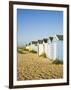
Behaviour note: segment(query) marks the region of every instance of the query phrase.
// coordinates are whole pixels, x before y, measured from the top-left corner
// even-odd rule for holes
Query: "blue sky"
[[[63,34],[63,11],[58,11],[44,10],[39,10],[25,9],[17,9],[17,38],[18,46],[23,46],[25,44],[30,42],[31,41],[40,39],[47,38],[50,36],[52,36],[56,34]]]

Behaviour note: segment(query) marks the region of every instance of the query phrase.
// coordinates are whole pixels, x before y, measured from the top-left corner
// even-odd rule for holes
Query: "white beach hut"
[[[39,56],[45,53],[44,52],[43,40],[38,40],[38,54]]]
[[[53,37],[54,50],[54,59],[53,57],[54,60],[58,59],[59,60],[63,60],[63,35],[55,35],[54,39]]]
[[[36,41],[31,41],[31,50],[34,51],[38,52],[38,42]]]
[[[38,48],[37,41],[31,41],[30,43],[26,45],[26,49],[28,49],[30,51],[34,51],[38,52]]]
[[[48,42],[47,53],[48,51],[47,57],[50,59],[54,59],[54,46],[53,41],[53,37],[49,37]]]
[[[47,57],[53,60],[63,60],[63,35],[56,35],[53,37],[49,37],[48,42],[48,46],[47,50],[48,52]]]
[[[30,51],[30,49],[31,43],[27,44],[26,45],[26,49]]]
[[[48,47],[48,40],[49,39],[45,38],[43,40],[43,44],[44,54],[45,52],[47,58],[48,55],[48,49],[47,51]]]

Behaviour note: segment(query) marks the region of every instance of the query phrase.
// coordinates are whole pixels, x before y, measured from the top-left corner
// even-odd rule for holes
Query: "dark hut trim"
[[[59,40],[63,40],[63,35],[56,35]]]
[[[46,43],[49,41],[47,40],[49,39],[45,38],[42,40]]]
[[[43,40],[38,40],[38,43],[41,44],[43,43]]]
[[[51,41],[52,43],[53,37],[49,37],[49,38]]]

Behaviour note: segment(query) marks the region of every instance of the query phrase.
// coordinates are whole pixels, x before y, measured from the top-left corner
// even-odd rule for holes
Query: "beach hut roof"
[[[38,40],[38,43],[41,44],[43,43],[43,40]]]
[[[37,44],[37,41],[32,41],[32,44]]]
[[[27,44],[30,45],[31,45],[31,43]]]
[[[45,38],[42,40],[46,43],[49,41],[47,40],[49,39]]]
[[[53,38],[54,37],[49,37],[49,38],[52,43]]]
[[[58,39],[59,40],[63,40],[63,35],[56,35]]]

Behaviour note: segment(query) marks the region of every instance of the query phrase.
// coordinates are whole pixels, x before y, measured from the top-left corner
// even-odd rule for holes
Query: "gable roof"
[[[49,38],[52,43],[53,38],[54,37],[49,37]]]
[[[63,35],[56,35],[59,40],[63,40]]]
[[[32,44],[37,44],[37,41],[31,41]]]
[[[41,44],[43,43],[43,40],[38,40],[38,43]]]
[[[42,40],[46,43],[49,41],[47,40],[49,39],[45,38]]]
[[[30,45],[31,45],[31,43],[27,44]]]

